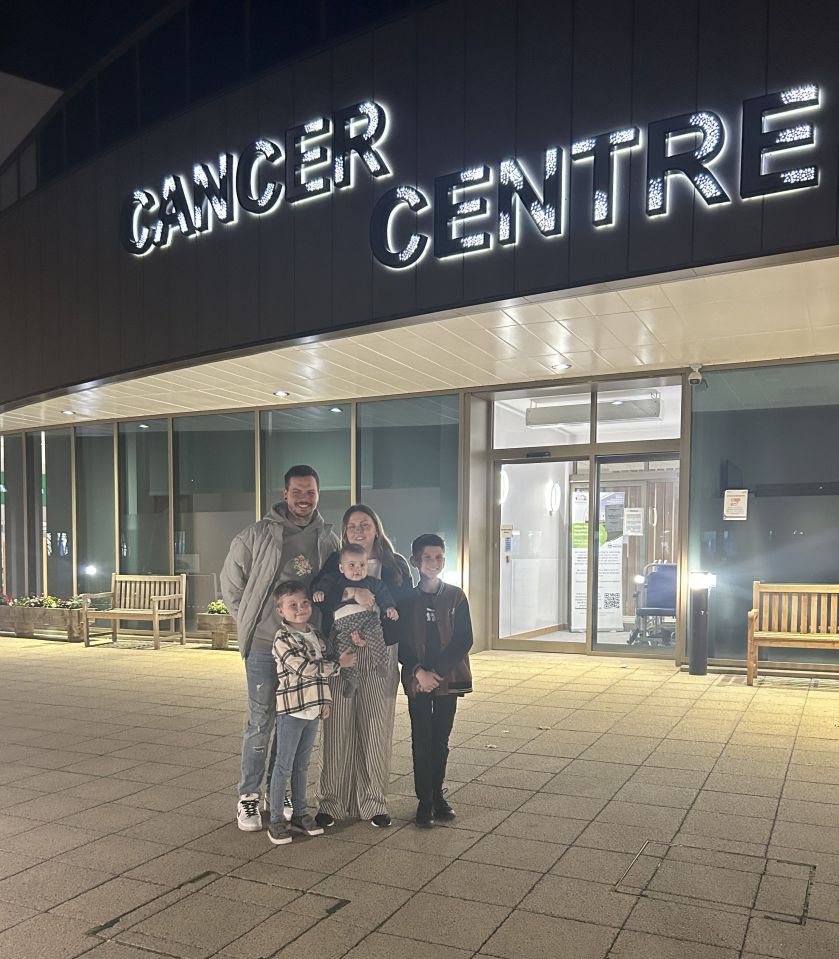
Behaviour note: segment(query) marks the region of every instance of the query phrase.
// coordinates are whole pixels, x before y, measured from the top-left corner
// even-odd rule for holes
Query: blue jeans
[[[243,738],[241,770],[241,779],[239,785],[239,795],[259,794],[266,771],[266,762],[274,759],[269,749],[275,726],[276,708],[276,697],[278,686],[277,667],[272,653],[251,650],[245,661],[249,703],[249,715]],[[280,808],[282,808],[282,797],[280,797]],[[272,771],[269,764],[269,778]]]
[[[276,758],[270,782],[270,799],[271,821],[282,821],[284,797],[290,777],[293,814],[295,818],[303,817],[307,811],[307,800],[306,796],[308,767],[311,753],[314,746],[320,721],[317,719],[309,720],[297,718],[292,714],[281,713],[276,716],[276,737],[277,747]]]

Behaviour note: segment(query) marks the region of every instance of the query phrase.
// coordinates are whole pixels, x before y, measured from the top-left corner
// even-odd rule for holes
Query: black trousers
[[[439,696],[418,692],[414,697],[410,697],[408,701],[412,733],[412,748],[415,788],[419,802],[430,804],[441,798],[449,750],[449,739],[456,712],[458,696],[453,694]]]

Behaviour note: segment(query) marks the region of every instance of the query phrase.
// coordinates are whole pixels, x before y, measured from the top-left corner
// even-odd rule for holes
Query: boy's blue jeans
[[[271,776],[269,797],[272,822],[282,821],[284,798],[290,777],[291,780],[291,795],[294,817],[299,818],[307,814],[307,776],[310,756],[315,743],[320,719],[309,720],[297,718],[292,714],[281,713],[276,716],[276,739],[277,747],[276,758]]]

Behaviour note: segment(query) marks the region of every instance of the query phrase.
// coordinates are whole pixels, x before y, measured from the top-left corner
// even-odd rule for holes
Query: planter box
[[[50,630],[64,632],[68,642],[83,642],[82,609],[60,609],[54,608],[1,606],[0,611],[0,630],[13,633],[18,637],[35,637],[36,631]]]
[[[211,632],[212,649],[227,649],[231,637],[236,638],[236,620],[232,615],[226,614],[199,613],[197,617],[197,630]]]

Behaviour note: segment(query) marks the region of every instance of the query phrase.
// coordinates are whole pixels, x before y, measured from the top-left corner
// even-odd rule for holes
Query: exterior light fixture
[[[274,396],[283,398],[289,396],[289,392],[282,390],[276,390],[273,394]]]
[[[552,365],[551,368],[554,371],[559,372],[567,370],[571,368],[571,364],[566,362],[563,362]]]
[[[70,409],[65,409],[61,411],[63,415],[70,416],[71,416],[75,415],[75,411],[74,411]]]
[[[624,400],[613,400],[612,402],[611,400],[611,405],[615,406],[619,406],[623,405]]]

